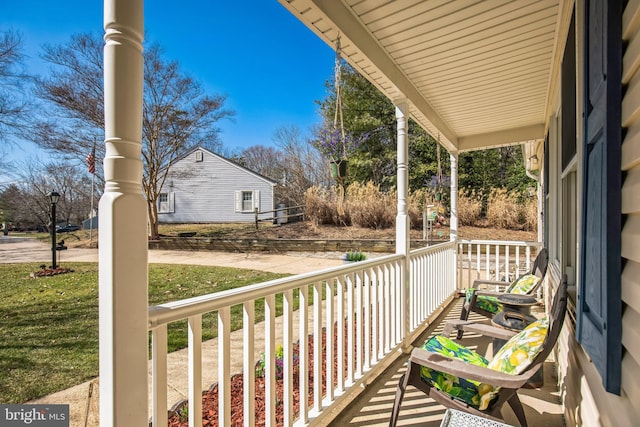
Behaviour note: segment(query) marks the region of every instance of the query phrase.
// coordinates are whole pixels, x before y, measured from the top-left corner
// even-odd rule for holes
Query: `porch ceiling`
[[[340,33],[343,57],[394,102],[408,101],[411,117],[435,137],[450,151],[464,151],[543,139],[548,98],[559,62],[556,39],[560,26],[560,0],[544,0],[533,2],[528,0],[456,1],[442,0],[279,0],[285,7],[328,44],[335,47],[336,36]]]

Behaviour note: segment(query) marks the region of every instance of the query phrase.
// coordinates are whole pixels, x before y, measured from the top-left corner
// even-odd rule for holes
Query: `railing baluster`
[[[371,281],[370,274],[366,271],[363,270],[362,274],[363,276],[364,309],[364,369],[367,370],[371,367],[371,334],[372,330],[371,325]]]
[[[254,300],[243,302],[243,377],[243,392],[244,396],[243,415],[244,426],[248,427],[255,425],[255,359],[254,355],[255,351],[255,335],[254,331],[255,319],[255,311]]]
[[[344,372],[345,346],[344,330],[345,326],[345,284],[346,278],[342,276],[337,279],[337,327],[337,385],[336,390],[341,393],[345,390],[344,386],[345,378]]]
[[[167,408],[167,325],[164,324],[152,330],[152,419],[154,427],[165,426],[168,424]]]
[[[308,376],[309,372],[308,368],[309,360],[308,356],[309,350],[308,316],[309,314],[308,307],[309,303],[308,294],[308,286],[304,285],[299,290],[299,386],[299,416],[299,420],[305,425],[308,421],[308,414],[309,410],[308,405]]]
[[[314,373],[313,377],[314,385],[314,410],[320,413],[322,406],[322,286],[321,282],[316,282],[314,285],[314,314],[313,318],[314,326],[313,355],[314,353]]]
[[[499,277],[500,269],[500,247],[497,243],[495,246],[495,280],[500,280],[500,275]],[[496,291],[498,290],[496,285]]]
[[[356,377],[360,377],[363,372],[363,279],[361,276],[361,271],[355,273],[356,281]]]
[[[202,314],[197,314],[188,317],[188,356],[189,364],[188,368],[189,388],[188,399],[189,397],[189,427],[202,427],[202,356],[201,352],[202,338]]]
[[[354,295],[356,283],[355,274],[352,273],[348,275],[347,290],[347,328],[348,326],[347,335],[347,380],[351,385],[355,379],[355,368],[354,364],[355,356],[355,351],[354,326],[355,318],[354,314],[355,310],[355,297]]]
[[[378,359],[379,337],[378,318],[379,320],[378,312],[378,308],[377,275],[374,269],[369,269],[369,280],[371,288],[371,337],[371,363],[376,363]]]
[[[226,306],[218,311],[218,408],[218,425],[226,427],[230,426],[231,422],[231,382],[229,374],[230,370],[230,359],[231,355],[230,346],[230,307]]]
[[[326,308],[325,312],[326,318],[326,325],[325,329],[326,333],[326,355],[325,359],[326,367],[325,371],[326,389],[326,397],[328,404],[334,400],[334,383],[333,378],[334,356],[334,307],[333,285],[331,281],[327,281],[325,285],[326,299]]]
[[[275,425],[276,406],[275,369],[275,317],[276,311],[275,298],[275,294],[270,294],[265,297],[264,307],[265,327],[265,419],[266,425]]]
[[[283,418],[284,426],[289,426],[293,425],[293,290],[289,289],[283,292],[283,368]]]
[[[510,250],[511,246],[507,244],[508,245],[505,245],[506,252],[505,253],[505,265],[506,281],[509,282],[511,281],[510,276],[511,278],[511,272],[509,267],[510,265]]]
[[[485,250],[485,256],[486,270],[485,275],[486,275],[485,279],[491,279],[490,274],[490,245],[488,244],[486,244]]]

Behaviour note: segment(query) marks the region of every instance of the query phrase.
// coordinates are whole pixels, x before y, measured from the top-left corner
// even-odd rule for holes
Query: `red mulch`
[[[231,426],[243,426],[243,405],[244,401],[243,388],[243,374],[236,374],[231,377]],[[212,388],[203,393],[202,410],[203,426],[218,426],[218,387],[216,383]],[[265,377],[255,377],[255,426],[265,426]],[[299,375],[298,344],[294,344],[293,353],[293,405],[294,418],[299,415],[300,398],[299,393]],[[313,380],[314,376],[313,365],[313,336],[310,336],[309,342],[308,389],[308,406],[312,408],[314,399]],[[276,425],[284,425],[283,388],[283,379],[276,379]],[[323,329],[322,338],[322,394],[326,395],[326,334]],[[185,419],[181,420],[179,414],[174,414],[169,418],[168,427],[187,427],[189,422]],[[333,376],[334,385],[337,385],[337,357],[334,357]],[[334,355],[337,354],[337,325],[334,325]],[[346,375],[348,353],[345,346],[344,363]],[[344,340],[347,342],[346,326]]]
[[[35,278],[48,276],[52,276],[72,272],[75,270],[68,268],[60,268],[60,267],[55,269],[49,268],[39,270],[30,274],[30,277]]]

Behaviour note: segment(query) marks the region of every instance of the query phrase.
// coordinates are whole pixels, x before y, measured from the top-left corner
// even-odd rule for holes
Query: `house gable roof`
[[[274,187],[277,183],[273,180],[267,177],[249,169],[233,161],[215,153],[201,146],[196,146],[177,158],[171,163],[172,165],[181,161],[197,151],[201,151],[222,161],[239,170],[243,172],[254,176],[259,179],[264,181],[270,185]]]

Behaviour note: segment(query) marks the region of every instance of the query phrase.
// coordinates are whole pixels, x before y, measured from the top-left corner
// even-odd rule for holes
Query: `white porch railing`
[[[534,259],[542,244],[538,242],[514,241],[468,240],[458,240],[458,276],[457,285],[458,289],[463,289],[470,285],[474,280],[479,278],[509,282],[530,270]]]
[[[154,426],[167,426],[167,324],[188,318],[188,397],[189,426],[202,426],[201,398],[203,387],[202,339],[201,334],[203,314],[217,314],[218,386],[219,395],[218,426],[229,426],[231,417],[231,374],[232,350],[230,346],[230,315],[232,307],[241,305],[243,313],[242,367],[244,390],[244,426],[255,425],[255,366],[262,352],[265,360],[265,425],[275,425],[276,405],[276,336],[280,337],[283,353],[281,361],[283,389],[282,401],[285,426],[321,422],[323,411],[354,387],[368,380],[374,366],[397,352],[403,340],[402,331],[407,330],[407,335],[415,334],[433,312],[456,291],[456,243],[447,243],[410,252],[409,289],[402,289],[404,256],[392,255],[312,273],[266,282],[228,291],[178,301],[149,308],[149,328],[152,334],[152,420]],[[294,353],[299,364],[299,414],[293,414],[294,400],[293,385]],[[255,324],[255,305],[259,299],[264,299],[264,323]],[[323,331],[333,331],[335,327],[338,334],[327,333],[325,349],[321,346]],[[309,381],[309,350],[313,350],[312,377]],[[256,335],[263,333],[265,338],[262,346],[257,345]],[[276,317],[276,299],[282,302],[281,314]],[[327,366],[324,379],[322,373],[323,360]],[[334,361],[338,367],[334,378]],[[205,369],[217,369],[209,365]],[[311,401],[309,390],[313,390]]]

